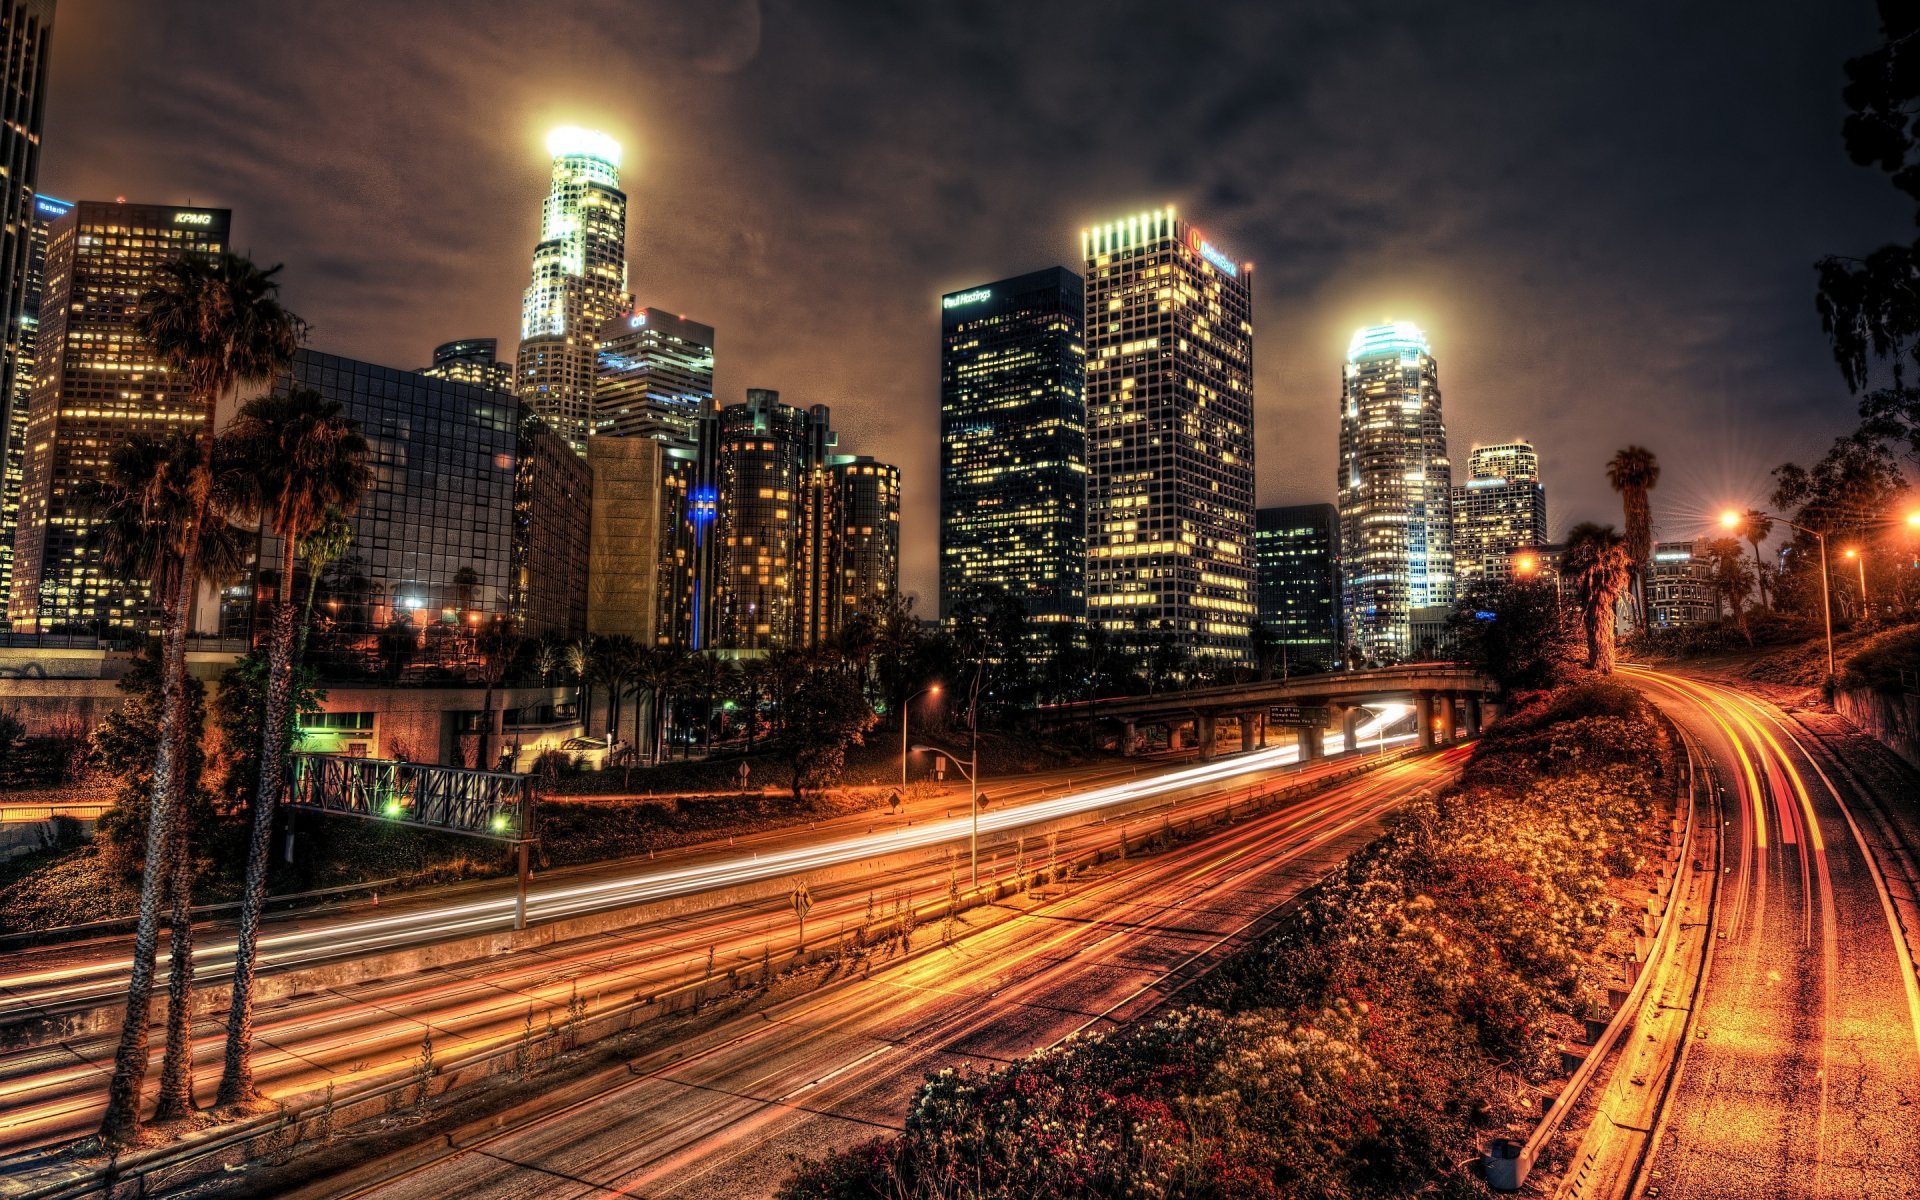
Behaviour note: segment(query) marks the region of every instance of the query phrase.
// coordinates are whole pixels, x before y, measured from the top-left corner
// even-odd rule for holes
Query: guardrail
[[[826,961],[847,954],[849,931],[843,929],[830,940],[819,938],[813,950],[799,946],[797,933],[776,957],[769,947],[759,962],[713,974],[711,967],[596,1010],[568,1005],[563,1021],[549,1024],[531,1036],[511,1037],[451,1058],[434,1057],[429,1072],[401,1063],[343,1092],[332,1083],[264,1114],[187,1136],[171,1145],[114,1159],[90,1171],[12,1193],[9,1200],[72,1200],[99,1195],[116,1196],[124,1186],[137,1196],[185,1182],[196,1168],[209,1172],[221,1169],[213,1160],[236,1150],[247,1160],[268,1153],[285,1153],[314,1136],[330,1137],[338,1127],[406,1108],[447,1092],[508,1071],[522,1071],[660,1016],[688,1010],[734,992],[764,985],[772,974]],[[909,907],[851,931],[853,950],[886,944],[915,929],[1018,893],[1046,873],[1054,884],[1110,859],[1127,857],[1131,831],[1136,850],[1149,836],[1182,828],[1190,837],[1204,818],[1196,812],[1177,827],[1166,813],[1148,830],[1133,830],[1125,818],[1115,822],[1114,837],[1044,865]],[[1300,783],[1275,782],[1230,790],[1209,826],[1229,824],[1242,817],[1315,793],[1425,751],[1411,747]],[[1140,818],[1150,824],[1155,816],[1149,811]]]
[[[1496,1139],[1489,1145],[1484,1161],[1489,1186],[1500,1191],[1518,1191],[1525,1183],[1542,1150],[1559,1131],[1568,1114],[1572,1112],[1621,1037],[1636,1022],[1654,973],[1645,968],[1664,953],[1676,923],[1674,914],[1681,876],[1694,839],[1699,776],[1694,747],[1677,725],[1664,717],[1687,751],[1687,803],[1680,838],[1667,857],[1675,866],[1668,879],[1659,925],[1625,997],[1583,1059],[1524,1142],[1516,1146],[1508,1139]]]

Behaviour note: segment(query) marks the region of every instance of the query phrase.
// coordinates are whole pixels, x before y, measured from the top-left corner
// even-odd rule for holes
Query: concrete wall
[[[1920,769],[1920,695],[1863,689],[1837,690],[1834,703],[1837,711],[1858,727],[1872,735],[1913,766]]]
[[[605,437],[589,439],[588,461],[593,474],[588,575],[587,626],[593,634],[632,636],[643,645],[653,645],[656,624],[662,477],[661,444],[649,437]]]

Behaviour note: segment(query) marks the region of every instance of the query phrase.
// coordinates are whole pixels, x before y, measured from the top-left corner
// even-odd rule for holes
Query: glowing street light
[[[1517,555],[1513,561],[1513,570],[1516,575],[1523,577],[1530,577],[1536,574],[1540,568],[1540,563],[1537,555],[1529,552]]]
[[[902,733],[901,779],[903,789],[908,785],[908,714],[913,700],[928,694],[939,695],[942,689],[941,684],[935,683],[910,696],[901,706]]]
[[[1828,684],[1832,684],[1837,675],[1836,662],[1833,643],[1833,631],[1828,571],[1826,537],[1823,532],[1800,525],[1785,518],[1765,513],[1759,513],[1791,528],[1815,537],[1819,545],[1824,626],[1828,663]],[[1721,527],[1731,530],[1744,528],[1746,520],[1745,514],[1729,509],[1720,514]]]
[[[1861,597],[1862,613],[1863,618],[1868,615],[1868,602],[1867,583],[1865,573],[1865,557],[1857,547],[1850,547],[1844,551],[1845,558],[1855,561],[1858,568]]]

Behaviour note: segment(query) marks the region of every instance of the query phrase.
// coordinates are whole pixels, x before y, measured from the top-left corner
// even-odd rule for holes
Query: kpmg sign
[[[213,219],[213,214],[208,212],[183,212],[175,212],[173,219],[175,224],[199,226],[211,226]]]
[[[1230,257],[1209,242],[1196,230],[1189,230],[1189,246],[1204,259],[1231,277],[1237,277],[1240,272],[1239,265]]]
[[[990,299],[992,295],[991,289],[983,287],[964,292],[943,296],[943,308],[952,309]]]

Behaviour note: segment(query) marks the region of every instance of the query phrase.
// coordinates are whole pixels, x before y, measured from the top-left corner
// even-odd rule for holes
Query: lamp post
[[[1828,570],[1826,537],[1823,532],[1809,528],[1773,514],[1760,513],[1791,528],[1815,537],[1819,546],[1822,592],[1823,616],[1828,664],[1828,684],[1832,683],[1837,676],[1836,661],[1833,643],[1833,631]],[[1723,527],[1729,530],[1742,528],[1745,518],[1741,513],[1730,510],[1722,514],[1720,522]]]
[[[902,788],[906,787],[908,782],[908,715],[912,701],[924,695],[941,693],[941,684],[935,683],[909,696],[901,705],[902,727],[902,747],[901,772]]]
[[[1867,585],[1865,573],[1865,557],[1857,547],[1850,547],[1845,552],[1845,557],[1856,562],[1859,574],[1860,594],[1863,620],[1869,616]]]
[[[977,862],[979,795],[977,784],[977,736],[971,749],[971,762],[963,766],[957,757],[936,747],[924,745],[914,746],[914,750],[945,755],[969,782],[971,823],[970,840],[970,888],[977,888]]]

